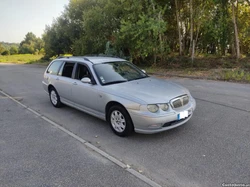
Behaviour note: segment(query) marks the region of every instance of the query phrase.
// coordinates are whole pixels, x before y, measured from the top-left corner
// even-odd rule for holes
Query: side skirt
[[[106,121],[106,119],[105,114],[98,112],[94,110],[90,109],[86,107],[80,106],[79,105],[68,100],[63,98],[61,98],[61,101],[62,103],[71,107],[79,110],[86,113],[96,117],[105,121]]]

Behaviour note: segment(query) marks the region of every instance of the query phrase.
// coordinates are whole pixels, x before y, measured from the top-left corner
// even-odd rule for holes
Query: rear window
[[[55,75],[59,74],[58,73],[59,69],[61,66],[63,62],[61,61],[54,61],[50,66],[47,71],[47,73]]]

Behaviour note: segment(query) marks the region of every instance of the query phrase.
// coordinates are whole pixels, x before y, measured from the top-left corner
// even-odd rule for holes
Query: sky
[[[28,32],[33,32],[37,37],[41,37],[44,32],[45,26],[52,24],[53,18],[57,18],[63,12],[64,8],[69,2],[69,0],[0,0],[0,42],[9,42],[20,43]]]

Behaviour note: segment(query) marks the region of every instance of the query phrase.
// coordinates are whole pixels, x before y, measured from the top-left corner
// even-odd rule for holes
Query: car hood
[[[106,91],[113,95],[119,96],[128,99],[138,102],[142,104],[165,103],[178,96],[185,94],[189,94],[189,91],[185,88],[172,82],[160,79],[149,77],[147,78],[141,79],[122,83],[105,86]]]

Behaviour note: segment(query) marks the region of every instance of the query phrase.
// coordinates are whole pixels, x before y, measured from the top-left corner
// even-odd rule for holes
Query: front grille
[[[172,100],[171,99],[171,104],[173,108],[179,108],[184,106],[188,104],[189,100],[189,96],[188,95],[185,95],[178,97]]]

